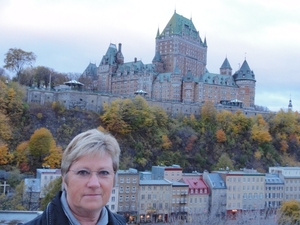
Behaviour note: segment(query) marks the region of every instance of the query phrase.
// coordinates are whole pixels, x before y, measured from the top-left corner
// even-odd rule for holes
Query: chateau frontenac
[[[136,58],[129,62],[125,62],[122,50],[122,44],[110,44],[99,65],[90,63],[82,74],[84,77],[92,79],[97,90],[104,93],[117,94],[126,97],[133,96],[138,93],[143,93],[146,98],[158,101],[166,101],[186,103],[201,103],[210,101],[216,104],[233,101],[241,103],[246,108],[254,108],[255,104],[255,76],[245,59],[240,68],[235,72],[233,72],[227,57],[221,65],[219,73],[210,73],[207,68],[207,53],[208,47],[206,37],[203,41],[190,18],[188,19],[176,13],[176,10],[173,15],[161,33],[159,28],[156,35],[155,53],[153,57],[152,63],[146,64]]]

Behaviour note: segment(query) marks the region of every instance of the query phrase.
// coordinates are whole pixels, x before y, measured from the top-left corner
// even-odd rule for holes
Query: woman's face
[[[105,153],[101,156],[83,156],[73,163],[67,173],[67,179],[63,178],[63,180],[67,194],[67,201],[72,212],[79,215],[84,215],[88,213],[97,213],[106,205],[109,200],[111,192],[113,187],[115,174],[114,175],[112,159],[110,155]]]

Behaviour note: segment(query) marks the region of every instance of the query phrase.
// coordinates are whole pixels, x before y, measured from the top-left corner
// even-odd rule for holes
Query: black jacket
[[[60,199],[62,192],[59,192],[55,197],[48,205],[44,212],[33,220],[26,223],[23,225],[69,225],[69,221],[63,210],[62,205]],[[126,223],[125,219],[123,216],[113,213],[107,208],[108,216],[108,225],[125,225]]]

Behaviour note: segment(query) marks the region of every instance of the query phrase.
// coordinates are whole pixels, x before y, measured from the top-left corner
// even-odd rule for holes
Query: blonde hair
[[[66,175],[73,162],[82,156],[91,155],[91,156],[96,155],[101,155],[107,152],[111,156],[113,164],[113,169],[115,173],[118,170],[119,166],[120,147],[117,141],[113,136],[108,133],[105,133],[96,129],[92,129],[81,133],[74,137],[65,150],[62,157],[61,166],[61,170],[62,176]]]

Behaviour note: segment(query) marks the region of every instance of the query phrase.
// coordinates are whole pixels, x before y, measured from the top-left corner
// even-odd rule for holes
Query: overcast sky
[[[153,0],[149,1],[137,0],[0,0],[0,67],[3,67],[5,54],[11,48],[20,48],[25,51],[31,51],[37,55],[35,66],[43,66],[51,68],[58,72],[69,73],[82,73],[90,62],[99,64],[110,43],[122,43],[122,51],[126,62],[132,61],[136,57],[146,63],[151,63],[155,53],[155,38],[158,28],[162,31],[175,11],[186,18],[191,18],[202,39],[207,38],[208,52],[207,69],[213,73],[219,73],[219,69],[226,56],[234,72],[238,70],[245,58],[256,77],[256,95],[255,104],[268,107],[272,111],[286,109],[291,97],[294,110],[300,111],[300,1],[296,0],[174,0]]]

